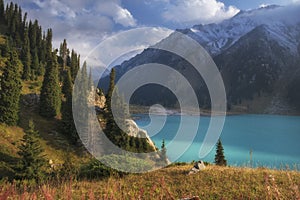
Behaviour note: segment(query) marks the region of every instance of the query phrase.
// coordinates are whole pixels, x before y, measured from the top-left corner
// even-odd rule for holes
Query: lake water
[[[253,167],[264,167],[284,169],[287,165],[293,169],[300,169],[300,117],[296,116],[259,115],[236,115],[226,117],[225,124],[221,135],[221,139],[223,144],[225,156],[229,165],[234,166],[249,166],[252,164]],[[176,134],[180,123],[181,117],[177,115],[162,116],[158,115],[151,115],[153,128],[147,127],[151,120],[148,115],[136,115],[137,118],[136,123],[142,128],[146,129],[158,148],[160,147],[163,139],[165,139],[167,146],[172,140]],[[173,157],[177,154],[176,150],[169,151],[167,147],[167,155],[172,162],[179,161],[190,162],[194,160],[199,160],[199,150],[205,135],[210,121],[210,117],[201,116],[197,134],[189,148],[177,159]],[[215,148],[206,157],[202,158],[205,161],[214,162]],[[193,127],[193,122],[197,124],[197,120],[199,120],[199,116],[186,116]],[[166,122],[160,131],[154,130],[157,123],[158,127],[165,118]],[[191,134],[188,127],[185,134]],[[252,162],[250,160],[250,151],[252,151]],[[189,142],[183,140],[182,143]]]

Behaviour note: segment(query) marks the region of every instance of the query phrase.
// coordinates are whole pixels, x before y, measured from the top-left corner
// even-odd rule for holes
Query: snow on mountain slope
[[[196,25],[189,29],[178,30],[197,40],[207,50],[213,55],[216,55],[227,49],[237,42],[240,38],[258,26],[263,24],[268,26],[270,36],[278,40],[280,44],[289,49],[294,53],[297,53],[297,48],[299,41],[299,27],[300,19],[300,5],[294,5],[293,7],[289,6],[285,7],[271,6],[248,11],[242,11],[232,18],[217,24],[201,25]]]
[[[117,66],[116,81],[128,71],[133,68],[140,65],[150,63],[158,63],[169,66],[178,71],[186,77],[193,87],[197,95],[199,105],[206,108],[210,105],[208,92],[205,83],[202,78],[186,60],[179,56],[171,52],[160,50],[164,47],[168,47],[168,49],[181,49],[187,56],[191,56],[198,51],[189,45],[188,49],[185,45],[186,40],[182,39],[182,34],[178,34],[178,32],[184,33],[197,41],[210,53],[219,69],[223,78],[227,94],[227,105],[240,106],[247,108],[249,112],[258,113],[276,113],[280,114],[293,113],[295,104],[299,105],[299,112],[300,110],[299,96],[293,94],[299,90],[300,76],[299,59],[300,61],[300,3],[293,6],[280,7],[278,6],[271,6],[254,10],[246,11],[242,11],[232,18],[216,24],[200,25],[196,25],[188,29],[178,30],[156,44],[146,49],[141,53]],[[155,86],[147,85],[148,86],[135,93],[132,103],[139,105],[150,105],[158,103],[171,107],[176,105],[176,99],[164,89]],[[109,83],[108,77],[100,84],[103,86]],[[165,78],[173,81],[169,76]]]

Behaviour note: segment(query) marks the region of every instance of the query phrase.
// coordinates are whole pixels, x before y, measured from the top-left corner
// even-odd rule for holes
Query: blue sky
[[[96,0],[98,1],[90,0],[12,0],[22,6],[23,10],[28,13],[29,18],[34,19],[38,19],[44,29],[51,27],[54,33],[53,43],[55,47],[58,47],[60,42],[66,37],[70,48],[76,49],[83,57],[100,42],[105,38],[113,34],[121,31],[139,27],[151,26],[158,27],[165,27],[171,29],[190,27],[196,24],[216,23],[233,16],[241,10],[253,9],[257,8],[261,5],[275,4],[282,5],[290,4],[298,0],[202,0]],[[6,4],[10,1],[5,0]]]

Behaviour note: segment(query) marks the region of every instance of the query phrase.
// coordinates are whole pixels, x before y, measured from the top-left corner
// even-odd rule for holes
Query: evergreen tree
[[[83,105],[87,105],[87,98],[89,89],[88,86],[88,81],[87,68],[87,64],[88,63],[84,62],[82,68],[80,72],[79,79],[78,79],[80,83],[80,88],[81,92],[80,90],[81,96],[80,96],[82,99]]]
[[[106,105],[105,103],[106,111],[105,117],[106,119],[106,124],[104,132],[109,139],[113,143],[119,147],[129,151],[138,152],[151,152],[155,150],[148,144],[147,139],[143,138],[132,137],[127,134],[126,120],[130,118],[128,108],[125,103],[123,98],[119,94],[118,90],[115,86],[115,69],[112,69],[110,75],[110,83],[108,92],[106,96]],[[112,95],[114,97],[112,100]],[[114,106],[112,110],[112,105]]]
[[[16,16],[17,14],[16,19],[17,29],[15,34],[15,38],[16,46],[19,48],[23,47],[22,46],[22,41],[21,36],[23,36],[22,23],[22,11],[21,7],[16,6],[17,9],[18,7],[18,11],[15,13],[17,13]]]
[[[71,72],[72,82],[74,82],[78,72],[79,68],[78,57],[75,51],[73,50],[72,49],[71,56],[71,61],[70,66]]]
[[[110,74],[110,80],[109,87],[106,97],[106,109],[109,111],[107,112],[111,112],[111,102],[113,93],[115,86],[115,70],[113,67]]]
[[[19,112],[20,108],[19,103],[21,91],[21,84],[18,59],[17,54],[16,52],[12,52],[11,51],[9,60],[6,63],[6,67],[4,67],[3,72],[3,73],[0,78],[0,121],[1,123],[5,123],[9,125],[16,125],[18,121],[19,117]]]
[[[217,143],[216,150],[215,160],[215,164],[221,166],[226,166],[227,164],[227,162],[224,155],[224,151],[221,140],[219,139]]]
[[[76,105],[77,112],[73,113],[74,114],[75,114],[76,123],[78,132],[82,134],[81,135],[82,143],[87,144],[88,140],[88,114],[87,116],[88,110],[88,86],[87,67],[86,62],[84,62],[82,69],[79,71],[76,79],[76,83],[74,88],[74,92],[76,95],[72,97]],[[78,137],[77,137],[75,142],[77,141]]]
[[[64,76],[62,88],[62,93],[63,93],[65,98],[69,98],[67,97],[72,96],[72,91],[73,85],[72,83],[70,70],[66,70],[65,72],[64,70]]]
[[[22,25],[21,29],[23,29],[21,31],[23,32],[20,34],[24,36],[25,29],[27,26],[27,13],[25,13],[23,18]],[[24,38],[23,39],[24,41]]]
[[[52,58],[50,58],[47,62],[46,70],[42,87],[40,101],[40,114],[45,117],[50,118],[57,116],[59,114],[61,103],[61,98],[60,94],[61,94],[59,83],[58,74],[58,70],[57,59],[55,53],[52,53]]]
[[[105,114],[106,122],[105,133],[110,140],[112,142],[116,145],[120,147],[123,147],[128,146],[123,142],[125,141],[126,133],[123,132],[117,124],[116,121],[117,121],[119,125],[121,120],[118,115],[121,110],[117,108],[119,101],[118,103],[119,98],[118,97],[114,98],[114,102],[113,104],[115,107],[114,114],[116,115],[113,115],[112,108],[112,98],[113,92],[117,93],[114,95],[118,96],[118,92],[113,90],[115,90],[115,71],[114,67],[111,71],[110,76],[110,82],[108,92],[107,92],[105,105],[106,111],[106,116]],[[139,147],[139,143],[134,146]],[[130,142],[130,138],[128,142],[129,144]]]
[[[31,65],[32,72],[32,76],[33,80],[35,77],[36,79],[38,75],[42,75],[42,70],[40,66],[39,65],[39,60],[37,50],[35,49]]]
[[[63,91],[65,98],[65,102],[63,102],[61,113],[62,113],[62,122],[64,133],[72,138],[72,140],[76,142],[76,141],[78,138],[77,132],[76,129],[74,122],[72,108],[72,82],[71,78],[70,71],[66,71],[63,83]]]
[[[7,60],[10,56],[10,55],[12,48],[7,38],[6,42],[3,43],[5,44],[0,44],[0,56],[5,57],[6,57]]]
[[[113,108],[110,108],[109,111],[108,113],[111,115],[109,112],[113,112],[113,116],[114,120],[117,124],[122,130],[126,130],[126,119],[130,119],[128,107],[125,102],[124,97],[120,95],[117,87],[115,87],[113,94],[114,98],[111,101],[111,105],[113,105]]]
[[[15,4],[11,3],[9,7],[7,5],[7,9],[5,12],[5,16],[6,24],[8,28],[8,31],[13,40],[13,43],[12,43],[14,47],[21,48],[22,43],[21,42],[21,38],[20,36],[22,24],[22,12],[21,8],[19,8],[17,4]]]
[[[12,1],[9,5],[7,4],[6,10],[5,15],[6,13],[6,24],[10,27],[12,21],[14,9],[14,5]]]
[[[111,109],[112,104],[111,99],[112,101],[112,95],[115,88],[115,69],[113,68],[110,73],[110,80],[108,92],[107,91],[105,104],[106,112],[106,122],[107,120],[106,127],[106,133],[109,133],[108,136],[110,140],[114,140],[115,139],[113,135],[115,135],[118,130],[118,129],[116,126],[114,118],[112,111],[112,107]]]
[[[42,56],[41,55],[43,50],[43,46],[42,42],[43,44],[43,39],[42,30],[41,26],[37,25],[38,27],[37,32],[37,36],[36,34],[37,40],[36,38],[37,45],[35,50],[38,54],[38,57],[39,61],[43,61],[41,59]]]
[[[59,54],[63,61],[63,67],[62,65],[63,70],[65,70],[67,65],[67,60],[69,53],[70,53],[68,48],[67,47],[67,43],[65,38],[63,42],[63,43],[60,44],[60,47]]]
[[[90,90],[93,88],[91,87],[95,87],[94,86],[92,75],[92,71],[91,68],[90,68],[88,80],[88,89]]]
[[[38,28],[38,23],[36,19],[33,24],[30,20],[29,24],[29,28],[28,33],[29,31],[30,46],[32,58],[34,56],[36,48],[37,48],[37,33],[39,26]]]
[[[52,29],[48,29],[47,31],[47,35],[45,41],[45,60],[46,64],[49,60],[52,60],[52,56],[53,58],[52,53]]]
[[[161,159],[164,161],[168,160],[167,159],[167,153],[166,155],[167,150],[165,144],[165,140],[163,139],[161,147]]]
[[[4,5],[4,1],[2,0],[0,0],[0,25],[4,25],[5,23],[5,14]]]
[[[160,161],[162,165],[168,164],[167,150],[165,144],[165,140],[163,139],[161,147],[161,150],[159,151],[160,155]]]
[[[35,130],[35,127],[33,121],[29,121],[29,128],[25,131],[25,135],[23,136],[22,143],[19,147],[19,151],[18,153],[21,158],[20,161],[17,166],[15,171],[16,171],[17,178],[22,180],[26,179],[27,180],[33,180],[37,181],[41,180],[46,177],[45,176],[45,168],[47,164],[46,159],[45,159],[43,154],[43,150],[38,139],[39,135],[38,131]]]
[[[29,29],[25,28],[24,35],[24,42],[23,46],[21,59],[23,63],[23,70],[22,79],[27,80],[29,80],[31,76],[31,59],[30,48],[30,44],[28,34],[28,30]]]
[[[44,32],[42,38],[40,45],[39,52],[38,50],[39,56],[39,60],[41,65],[42,63],[43,67],[46,62],[46,48],[47,50],[46,43],[46,37]]]

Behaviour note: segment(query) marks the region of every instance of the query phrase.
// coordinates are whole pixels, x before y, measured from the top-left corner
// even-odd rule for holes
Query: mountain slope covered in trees
[[[176,30],[179,32],[191,37],[202,45],[212,57],[220,71],[224,81],[227,96],[228,108],[231,111],[237,111],[255,113],[294,114],[299,114],[299,95],[293,91],[299,90],[299,67],[300,55],[299,51],[300,43],[300,5],[283,7],[277,6],[270,6],[258,9],[246,11],[242,11],[232,18],[216,24],[200,25],[196,25],[188,29]],[[117,72],[117,80],[124,74],[131,69],[137,66],[148,63],[158,63],[167,65],[179,71],[190,83],[193,87],[197,95],[199,102],[201,108],[210,108],[210,100],[206,86],[201,76],[196,74],[192,66],[182,58],[169,52],[156,49],[156,47],[176,44],[181,37],[178,33],[174,32],[170,36],[127,61],[123,62],[120,66],[116,66]],[[131,99],[132,104],[145,105],[151,105],[156,103],[160,103],[169,107],[175,107],[178,105],[175,97],[168,89],[152,84],[140,88],[134,94]],[[103,78],[100,84],[105,85],[107,78]]]
[[[37,181],[58,177],[62,178],[66,175],[77,177],[103,177],[109,175],[113,170],[106,167],[90,155],[83,144],[95,136],[79,137],[74,123],[72,107],[72,101],[80,101],[81,106],[95,108],[88,102],[92,92],[98,97],[104,93],[97,94],[91,79],[92,74],[87,75],[89,69],[86,62],[80,69],[80,57],[75,50],[70,50],[65,39],[61,44],[59,49],[54,49],[52,45],[52,30],[43,31],[37,20],[32,21],[27,19],[27,13],[23,14],[21,9],[17,4],[11,3],[5,6],[3,0],[0,0],[0,130],[0,138],[2,146],[0,150],[0,166],[1,178]],[[98,116],[106,135],[119,147],[134,152],[147,152],[158,151],[144,138],[138,138],[129,136],[115,124],[115,119],[112,118],[110,101],[106,101],[106,106],[101,111]],[[117,102],[120,107],[120,114],[125,113],[123,100],[118,97]],[[80,122],[85,132],[90,116],[84,116],[84,120]],[[73,99],[72,93],[76,77],[80,84],[75,89],[78,93]],[[120,120],[125,121],[130,115],[119,115]],[[143,160],[136,159],[137,163],[143,164]],[[110,98],[111,93],[105,96]],[[112,85],[111,91],[115,90]],[[94,134],[103,134],[99,132]]]

